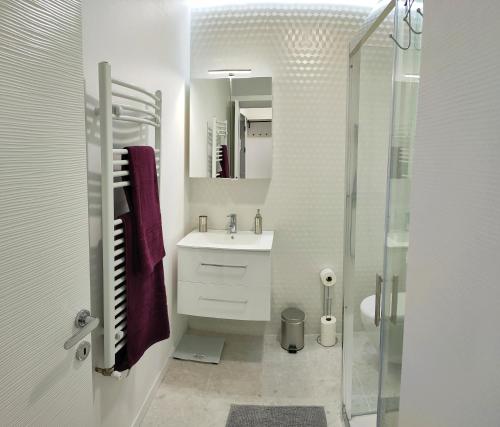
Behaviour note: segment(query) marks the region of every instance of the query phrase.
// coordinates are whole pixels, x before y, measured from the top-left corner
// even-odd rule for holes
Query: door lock
[[[87,341],[82,341],[78,346],[76,352],[76,359],[80,361],[82,361],[86,359],[90,353],[91,346],[89,342]]]

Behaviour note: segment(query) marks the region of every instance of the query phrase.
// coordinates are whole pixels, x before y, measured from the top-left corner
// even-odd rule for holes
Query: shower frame
[[[356,227],[358,144],[360,87],[361,51],[362,47],[393,11],[393,34],[387,35],[393,40],[391,88],[390,102],[392,102],[389,124],[390,128],[389,135],[387,159],[383,261],[383,277],[391,276],[380,288],[379,309],[381,324],[379,328],[380,334],[377,412],[377,426],[388,425],[382,419],[387,409],[381,399],[386,371],[384,364],[387,360],[387,344],[390,333],[386,324],[392,320],[395,324],[395,313],[390,313],[391,304],[395,308],[394,296],[389,283],[393,279],[396,284],[399,280],[398,276],[392,276],[391,268],[388,264],[388,254],[386,242],[391,225],[390,211],[391,205],[391,183],[393,163],[395,116],[403,114],[398,111],[397,97],[396,78],[401,54],[409,49],[402,48],[397,38],[405,25],[409,26],[410,47],[412,37],[419,35],[407,20],[408,14],[403,14],[404,22],[400,20],[398,0],[380,1],[369,15],[362,29],[351,42],[349,48],[349,83],[348,87],[346,167],[345,194],[344,265],[343,319],[342,392],[343,403],[342,412],[347,426],[352,415],[352,391],[354,343],[354,311],[360,309],[353,304],[353,282],[356,252],[355,239]],[[421,8],[415,11],[423,17]],[[410,8],[414,2],[410,0]]]

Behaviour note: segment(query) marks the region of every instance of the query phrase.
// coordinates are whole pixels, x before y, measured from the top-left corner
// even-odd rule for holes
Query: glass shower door
[[[351,50],[350,63],[347,155],[346,160],[346,203],[345,208],[343,360],[343,399],[347,418],[365,415],[364,421],[382,427],[396,427],[398,421],[406,282],[406,259],[408,246],[409,204],[412,151],[415,131],[420,65],[420,47],[423,15],[421,1],[388,0],[375,9],[368,19],[369,27]],[[399,46],[386,36],[392,31]],[[413,6],[411,20],[406,14],[409,6]]]
[[[407,11],[403,2],[398,2],[395,23],[395,37],[403,47],[410,46],[406,49],[395,48],[395,59],[393,77],[393,102],[391,140],[389,151],[388,188],[386,215],[386,236],[384,270],[384,283],[382,295],[382,316],[380,370],[378,409],[378,427],[397,427],[398,421],[403,343],[403,333],[405,309],[407,253],[409,241],[408,234],[410,215],[410,189],[412,150],[415,133],[419,84],[421,36],[412,31],[403,19]],[[416,9],[422,10],[422,2],[414,1],[410,23],[415,31],[422,32],[422,16]]]
[[[392,107],[392,88],[393,48],[386,35],[387,24],[376,30],[350,58],[348,140],[346,162],[346,209],[345,224],[344,281],[343,386],[345,410],[348,418],[372,414],[374,427],[379,387],[379,323],[375,316],[376,277],[383,275],[385,232],[385,216],[387,185],[387,156],[389,144]],[[388,22],[392,22],[392,17],[387,17]]]

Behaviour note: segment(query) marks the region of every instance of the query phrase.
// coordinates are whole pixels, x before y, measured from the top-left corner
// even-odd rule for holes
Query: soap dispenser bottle
[[[255,234],[262,234],[262,216],[260,213],[260,209],[257,209],[257,213],[255,217]]]

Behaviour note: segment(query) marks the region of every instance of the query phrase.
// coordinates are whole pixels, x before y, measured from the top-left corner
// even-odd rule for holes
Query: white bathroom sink
[[[274,231],[263,231],[263,234],[258,235],[250,231],[241,231],[231,234],[224,230],[210,230],[202,233],[194,230],[176,244],[180,247],[204,248],[230,250],[247,251],[271,251],[273,242]]]

